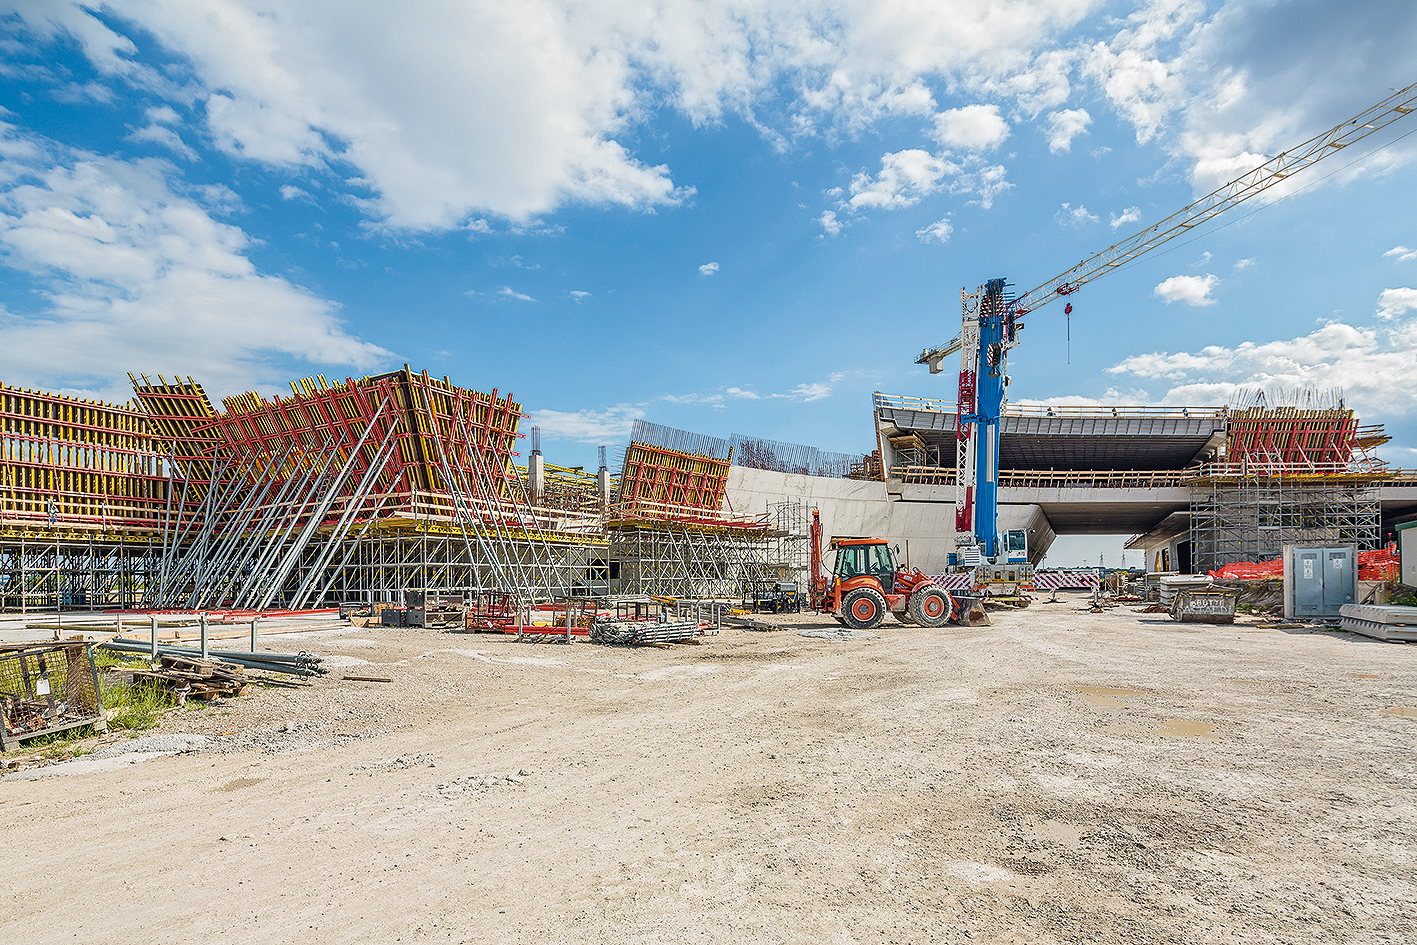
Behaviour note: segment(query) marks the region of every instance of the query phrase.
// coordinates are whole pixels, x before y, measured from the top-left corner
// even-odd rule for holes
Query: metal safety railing
[[[1188,406],[1176,407],[1133,405],[1050,405],[1019,403],[1008,403],[1003,408],[1003,415],[1034,418],[1043,417],[1082,418],[1200,419],[1222,420],[1228,416],[1228,407],[1200,407]],[[955,413],[956,402],[946,399],[890,395],[877,392],[872,395],[875,408],[888,408]]]

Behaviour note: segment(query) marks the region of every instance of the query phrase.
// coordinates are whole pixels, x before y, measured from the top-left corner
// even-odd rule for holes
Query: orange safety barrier
[[[1398,552],[1394,546],[1390,545],[1384,548],[1358,552],[1358,580],[1363,581],[1387,581],[1400,579],[1400,566]],[[1262,562],[1234,562],[1208,572],[1211,577],[1228,580],[1259,580],[1283,577],[1283,560],[1276,559]]]

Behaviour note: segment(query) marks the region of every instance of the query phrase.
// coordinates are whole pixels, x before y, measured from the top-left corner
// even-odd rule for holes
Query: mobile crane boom
[[[1271,159],[1148,228],[1117,243],[1020,296],[1006,298],[1004,279],[993,279],[973,293],[962,290],[962,332],[947,345],[924,349],[914,363],[929,365],[930,373],[942,373],[944,358],[958,351],[961,355],[957,407],[956,532],[973,535],[959,540],[961,544],[977,544],[983,557],[993,559],[998,552],[997,483],[1000,429],[1007,384],[1007,351],[1016,345],[1020,318],[1059,297],[1071,295],[1087,283],[1118,268],[1227,211],[1310,166],[1371,135],[1417,109],[1416,82],[1348,120]]]

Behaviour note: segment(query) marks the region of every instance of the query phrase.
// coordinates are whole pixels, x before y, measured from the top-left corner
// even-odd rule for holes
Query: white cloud
[[[1380,295],[1378,301],[1378,309],[1376,314],[1379,318],[1391,319],[1410,311],[1417,310],[1417,290],[1407,287],[1386,289]]]
[[[1051,113],[1048,117],[1048,137],[1050,152],[1057,153],[1069,151],[1074,138],[1085,132],[1092,120],[1091,116],[1085,109],[1068,109]]]
[[[514,4],[428,0],[407,8],[314,0],[292,5],[260,0],[110,0],[98,7],[86,0],[19,3],[19,17],[42,41],[70,33],[104,79],[158,92],[206,117],[206,133],[235,155],[274,165],[325,170],[362,182],[366,211],[397,228],[455,228],[486,215],[524,222],[575,201],[646,208],[683,201],[693,188],[674,183],[670,170],[632,151],[637,129],[665,106],[702,125],[736,113],[780,150],[810,138],[857,134],[890,117],[938,115],[936,132],[945,146],[977,154],[1007,139],[1010,121],[1032,121],[1045,113],[1050,148],[1067,149],[1092,116],[1068,105],[1074,77],[1096,86],[1142,141],[1157,139],[1192,166],[1196,188],[1222,181],[1369,104],[1369,90],[1405,86],[1417,6],[1396,2],[1361,4],[1316,0],[1305,5],[1303,29],[1293,29],[1287,5],[1237,0],[1146,0],[1124,20],[1102,20],[1096,0],[953,0],[949,4],[890,0],[806,0],[788,5],[742,0],[530,0]],[[149,67],[130,36],[142,29],[172,64]],[[1413,145],[1386,150],[1379,163],[1411,159]],[[986,207],[998,190],[963,189]],[[941,110],[936,96],[977,103]],[[1073,40],[1075,29],[1088,23],[1091,39]],[[1330,83],[1303,82],[1311,75],[1332,75]]]
[[[1055,219],[1060,225],[1070,227],[1079,227],[1094,223],[1100,222],[1100,218],[1080,205],[1074,209],[1070,204],[1065,202],[1061,206],[1060,210],[1055,214]]]
[[[915,204],[923,197],[940,190],[942,178],[948,173],[957,172],[959,167],[921,149],[909,149],[883,155],[881,171],[873,177],[863,172],[856,174],[850,185],[851,196],[847,203],[852,212],[867,209],[898,209]]]
[[[132,131],[128,136],[129,140],[150,142],[166,148],[191,162],[198,159],[197,153],[183,141],[180,135],[169,126],[178,122],[181,118],[176,111],[168,106],[159,106],[147,109],[146,114],[149,123],[145,127]]]
[[[540,428],[544,438],[571,440],[577,442],[603,445],[628,439],[634,420],[645,417],[643,406],[633,404],[619,404],[598,410],[558,411],[544,408],[528,411],[527,420]]]
[[[1010,126],[1001,116],[997,105],[981,105],[977,104],[943,111],[935,117],[934,138],[943,145],[977,151],[991,150],[997,147],[1009,136]]]
[[[1310,389],[1343,391],[1346,401],[1361,413],[1410,416],[1417,404],[1417,373],[1409,369],[1417,358],[1417,323],[1410,319],[1396,319],[1378,328],[1365,328],[1334,321],[1302,337],[1260,343],[1246,342],[1234,347],[1210,346],[1193,353],[1158,352],[1130,357],[1108,369],[1110,373],[1170,381],[1170,386],[1161,401],[1166,404],[1227,403],[1242,391],[1258,389],[1271,393]]]
[[[791,399],[806,403],[814,402],[829,397],[832,392],[832,386],[824,383],[803,383],[793,388],[789,395]]]
[[[12,312],[0,329],[0,374],[11,380],[110,384],[103,394],[125,400],[119,381],[127,370],[178,370],[198,376],[212,393],[230,393],[273,382],[290,371],[290,357],[314,364],[374,368],[394,358],[391,352],[346,334],[334,304],[280,278],[260,273],[245,254],[251,241],[241,229],[214,219],[208,200],[229,206],[231,193],[220,187],[185,194],[172,182],[173,167],[159,159],[124,162],[67,149],[0,125],[7,161],[0,183],[0,248],[9,267],[42,276],[48,285],[40,310],[22,317]]]
[[[706,276],[710,276],[720,271],[720,265],[715,261],[709,262],[698,267],[699,274]]]
[[[1176,301],[1182,301],[1191,306],[1202,306],[1214,304],[1215,300],[1210,297],[1210,293],[1219,281],[1218,277],[1209,274],[1202,276],[1178,275],[1167,279],[1154,288],[1154,294],[1169,304]]]
[[[921,229],[917,230],[915,234],[922,242],[934,242],[943,243],[947,242],[952,234],[952,224],[948,218],[943,218]]]
[[[1233,263],[1233,268],[1237,271],[1248,268],[1256,264],[1256,260],[1252,258],[1243,258]]]
[[[498,291],[498,295],[526,302],[532,302],[536,301],[534,298],[524,293],[519,292],[513,289],[509,286],[504,286]]]
[[[937,132],[948,146],[974,151],[996,148],[1010,133],[1005,111],[1013,101],[1026,117],[1066,102],[1074,53],[1050,46],[1094,11],[1092,0],[1034,0],[1028,3],[961,0],[945,5],[893,0],[809,0],[794,4],[765,4],[749,0],[527,0],[515,4],[430,0],[404,8],[314,0],[292,5],[259,0],[109,0],[100,19],[87,0],[21,4],[23,22],[43,39],[69,31],[104,76],[163,91],[204,117],[207,135],[235,156],[272,165],[327,171],[363,182],[366,211],[394,228],[451,229],[488,214],[523,222],[575,201],[646,208],[682,201],[693,189],[674,182],[670,170],[631,151],[637,127],[666,105],[702,125],[732,112],[752,124],[777,149],[820,134],[856,133],[887,117],[939,115]],[[142,31],[163,50],[170,63],[149,67],[132,39]],[[933,90],[941,88],[980,103],[940,111]]]
[[[987,209],[991,207],[995,197],[1012,186],[1006,179],[1006,169],[1000,165],[990,165],[973,156],[957,163],[947,155],[935,155],[921,149],[907,149],[883,155],[880,173],[873,176],[863,171],[854,176],[849,187],[851,197],[839,204],[839,209],[852,213],[875,209],[896,210],[914,205],[927,196],[942,192],[975,197],[974,202]],[[833,212],[831,222],[840,223],[838,217]]]
[[[1110,214],[1110,226],[1115,229],[1128,224],[1140,221],[1141,217],[1141,212],[1139,207],[1127,207],[1121,214]]]
[[[818,221],[823,230],[825,235],[832,236],[839,234],[845,225],[834,211],[826,210],[820,216]]]
[[[724,408],[727,402],[734,400],[783,400],[804,403],[818,401],[831,395],[835,385],[846,377],[843,372],[833,372],[825,382],[804,382],[785,392],[762,393],[746,388],[734,386],[719,388],[706,393],[674,394],[662,395],[661,399],[677,404]]]
[[[577,302],[592,297],[592,293],[582,290],[570,290],[569,295]]]
[[[1400,245],[1388,251],[1383,254],[1385,258],[1395,256],[1397,262],[1403,262],[1410,261],[1417,258],[1417,250],[1410,249],[1405,246]]]

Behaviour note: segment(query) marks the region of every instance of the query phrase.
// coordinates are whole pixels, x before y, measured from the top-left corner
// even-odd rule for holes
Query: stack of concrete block
[[[1346,604],[1340,608],[1340,626],[1344,630],[1391,642],[1417,642],[1417,606]]]

